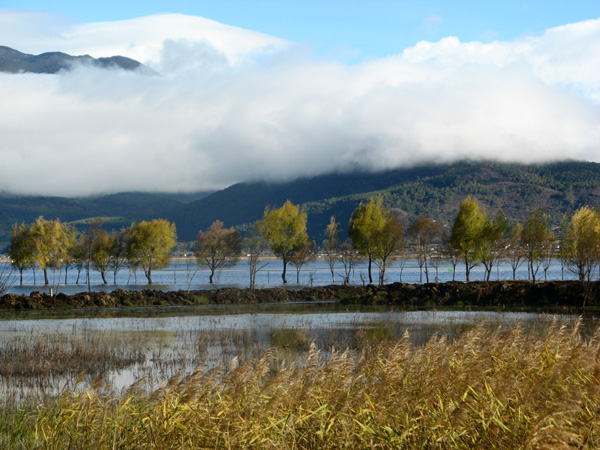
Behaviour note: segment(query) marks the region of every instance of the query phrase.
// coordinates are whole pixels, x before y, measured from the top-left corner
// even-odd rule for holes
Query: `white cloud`
[[[62,51],[73,55],[88,54],[94,57],[120,55],[130,57],[160,70],[170,71],[171,67],[164,62],[165,52],[165,42],[169,42],[172,50],[177,46],[196,52],[199,46],[218,49],[231,65],[239,65],[251,61],[254,57],[281,51],[291,45],[288,41],[256,32],[226,25],[205,18],[175,14],[160,14],[127,20],[81,24],[70,23],[54,15],[44,15],[43,13],[0,10],[0,40],[3,44],[21,51],[35,54],[51,51]]]
[[[54,36],[47,45],[73,54],[88,53],[98,56],[121,54],[145,61],[164,75],[157,77],[85,67],[60,75],[0,74],[0,158],[0,189],[28,193],[75,195],[126,190],[190,190],[221,187],[246,179],[282,179],[362,166],[375,169],[430,162],[450,161],[466,157],[531,162],[571,158],[600,161],[600,60],[600,20],[579,23],[553,29],[538,37],[526,37],[513,42],[463,43],[452,37],[434,43],[422,42],[396,56],[350,66],[311,57],[286,41],[197,18],[163,15],[113,23],[58,26],[54,17],[43,31],[44,16],[36,15],[40,35]],[[28,34],[18,38],[18,27],[12,26],[12,41],[8,43],[0,26],[0,39],[19,50],[38,52]],[[24,15],[0,10],[0,23],[18,23]]]

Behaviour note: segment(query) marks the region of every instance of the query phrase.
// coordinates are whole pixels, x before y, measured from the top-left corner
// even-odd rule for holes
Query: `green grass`
[[[203,305],[208,305],[210,302],[208,298],[204,296],[197,295],[196,297],[195,295],[196,304]]]
[[[350,294],[343,292],[339,291],[335,293],[336,298],[340,300],[344,300],[349,298],[352,297],[351,294]]]
[[[107,223],[120,223],[127,224],[131,222],[127,218],[118,216],[109,217],[107,216],[101,216],[97,217],[89,217],[69,222],[74,225],[88,225],[96,222]]]

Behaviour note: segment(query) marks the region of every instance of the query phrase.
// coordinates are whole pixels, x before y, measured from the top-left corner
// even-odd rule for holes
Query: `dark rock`
[[[301,290],[288,290],[281,287],[255,290],[231,288],[205,290],[167,292],[148,289],[141,291],[129,291],[119,288],[112,292],[88,292],[70,295],[59,293],[54,297],[36,291],[28,295],[8,294],[0,297],[0,310],[24,310],[75,307],[79,308],[94,307],[123,307],[140,306],[214,304],[267,303],[338,300],[348,304],[387,304],[407,308],[463,307],[504,309],[509,308],[552,311],[557,310],[578,312],[585,300],[588,306],[600,306],[600,282],[592,282],[586,291],[578,281],[553,281],[534,284],[528,281],[493,281],[464,283],[458,282],[419,284],[394,283],[386,286],[350,286],[334,285],[305,288]]]

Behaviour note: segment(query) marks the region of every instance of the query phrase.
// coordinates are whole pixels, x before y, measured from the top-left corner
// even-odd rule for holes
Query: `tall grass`
[[[480,325],[451,340],[436,336],[424,345],[413,344],[408,336],[365,346],[356,351],[328,349],[326,356],[312,343],[304,360],[288,363],[277,358],[274,349],[268,348],[260,358],[232,359],[229,365],[206,370],[201,364],[188,375],[178,374],[149,394],[144,388],[142,379],[117,396],[102,390],[101,381],[92,390],[65,389],[59,398],[33,407],[6,408],[0,412],[0,446],[4,448],[43,449],[187,449],[210,448],[243,449],[417,449],[547,449],[600,448],[600,331],[584,339],[578,324],[568,327],[555,322],[544,330],[526,330],[517,325],[508,329]]]

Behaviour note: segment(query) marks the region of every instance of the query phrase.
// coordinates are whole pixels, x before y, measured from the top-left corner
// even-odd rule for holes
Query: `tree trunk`
[[[22,287],[23,283],[23,269],[21,269],[19,270],[20,274],[20,284]]]
[[[372,259],[371,255],[369,255],[368,264],[368,269],[369,283],[371,284],[373,283],[372,274]]]
[[[466,278],[466,281],[467,283],[470,282],[470,270],[468,261],[465,257]]]
[[[152,279],[151,268],[144,272],[147,278],[149,286],[150,285],[152,284]]]
[[[255,263],[251,258],[250,265],[250,289],[253,290],[255,286],[256,275],[257,267],[257,263]]]
[[[101,276],[104,284],[106,285],[108,284],[106,279],[105,272],[106,271],[101,271]]]
[[[379,280],[379,286],[383,286],[385,277],[386,265],[383,261],[380,269]]]
[[[43,272],[44,273],[44,277],[45,285],[49,285],[48,275],[47,273],[47,269],[48,268],[44,267]]]
[[[68,283],[68,265],[65,265],[65,287]]]
[[[283,284],[287,284],[286,274],[287,268],[287,262],[284,258],[283,261],[283,267],[282,278]]]
[[[214,269],[211,269],[211,272],[209,278],[209,284],[213,284],[213,280],[214,274],[215,273]]]
[[[428,266],[427,257],[425,256],[424,260],[425,272],[426,278],[426,282],[429,283],[429,279]]]

